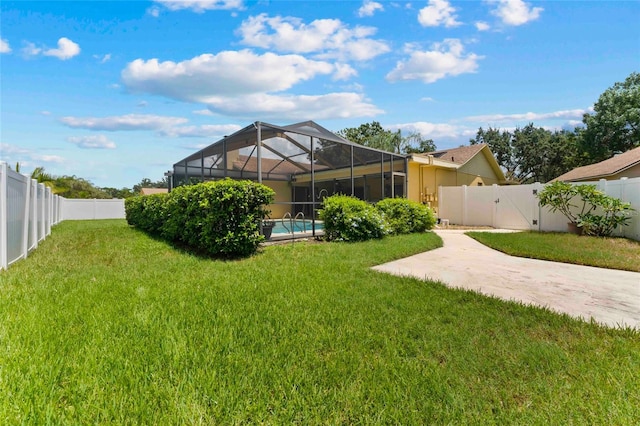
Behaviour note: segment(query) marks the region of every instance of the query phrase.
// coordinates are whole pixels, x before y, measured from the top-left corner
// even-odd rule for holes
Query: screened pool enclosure
[[[274,221],[290,217],[311,220],[311,233],[315,235],[316,214],[325,197],[335,194],[352,195],[369,202],[375,202],[388,197],[406,196],[407,180],[407,158],[403,155],[377,150],[353,143],[331,132],[312,121],[283,126],[279,126],[261,122],[256,122],[177,162],[169,174],[172,187],[189,183],[227,178],[253,180],[271,187],[276,193],[275,202],[269,207]]]

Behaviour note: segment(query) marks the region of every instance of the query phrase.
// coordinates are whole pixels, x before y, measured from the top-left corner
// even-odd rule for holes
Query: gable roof
[[[422,155],[431,155],[435,158],[445,161],[448,161],[456,164],[463,165],[480,152],[483,148],[488,146],[484,143],[478,144],[449,149],[430,152]]]
[[[640,146],[598,163],[593,164],[576,168],[554,179],[553,181],[580,181],[604,178],[620,173],[627,169],[640,164]]]

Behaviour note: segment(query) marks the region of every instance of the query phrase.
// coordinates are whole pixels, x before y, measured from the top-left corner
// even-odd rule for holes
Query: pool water
[[[293,224],[293,232],[312,232],[312,221],[307,219],[299,219],[291,221],[285,218],[284,225],[282,220],[275,220],[276,225],[273,229],[272,234],[287,234],[291,233],[291,229]],[[323,223],[319,221],[315,221],[315,227],[316,231],[323,229]]]

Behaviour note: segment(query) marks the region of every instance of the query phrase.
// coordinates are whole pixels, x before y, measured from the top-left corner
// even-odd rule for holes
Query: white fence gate
[[[0,270],[7,269],[9,265],[20,259],[26,258],[29,252],[37,248],[39,242],[46,238],[51,232],[51,227],[63,220],[86,219],[121,219],[125,217],[124,200],[119,199],[107,200],[69,200],[51,193],[51,189],[26,176],[20,174],[9,169],[6,163],[0,161]]]
[[[560,212],[550,213],[547,208],[540,208],[536,194],[543,189],[545,185],[538,183],[528,185],[467,187],[439,187],[439,216],[444,219],[448,219],[450,223],[467,226],[489,226],[497,228],[524,230],[557,231],[567,231],[567,220]],[[596,184],[598,188],[609,195],[630,203],[636,211],[629,225],[618,229],[614,235],[625,237],[640,241],[640,178],[624,179],[613,181],[601,180],[597,182],[583,182],[579,184]]]

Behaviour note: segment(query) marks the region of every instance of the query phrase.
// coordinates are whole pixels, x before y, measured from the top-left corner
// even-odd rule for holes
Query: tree
[[[409,154],[414,153],[424,153],[436,151],[436,146],[433,139],[424,139],[420,133],[414,132],[403,138],[405,143],[405,152]]]
[[[618,152],[624,152],[640,145],[640,73],[633,72],[622,82],[617,82],[601,94],[594,106],[594,114],[584,114],[583,121],[586,127],[583,135],[581,147],[587,155],[589,163],[595,163],[609,158]]]
[[[403,137],[400,130],[394,131],[383,128],[378,121],[363,124],[356,128],[345,128],[336,133],[349,141],[373,148],[395,153],[419,153],[435,151],[435,143],[430,139],[424,139],[419,133],[415,132],[411,133],[407,136]]]
[[[498,163],[505,171],[505,176],[507,180],[512,181],[516,180],[516,174],[517,164],[514,157],[511,143],[513,136],[510,132],[489,127],[486,131],[480,126],[475,138],[470,140],[470,145],[485,143],[493,153]]]
[[[168,188],[168,181],[167,177],[162,177],[164,178],[160,180],[155,182],[148,178],[144,178],[137,184],[133,186],[133,193],[139,194],[142,188]]]
[[[51,188],[53,193],[66,198],[96,198],[100,199],[113,198],[110,194],[96,187],[90,182],[84,179],[73,176],[54,176],[46,172],[43,167],[36,167],[31,174],[31,178]]]
[[[552,132],[541,127],[536,128],[532,122],[525,127],[516,129],[513,133],[490,128],[486,131],[480,127],[475,138],[470,140],[471,145],[482,143],[486,143],[494,154],[499,165],[504,169],[507,180],[520,183],[547,182],[579,165],[580,156],[578,154],[578,133],[564,130]]]

